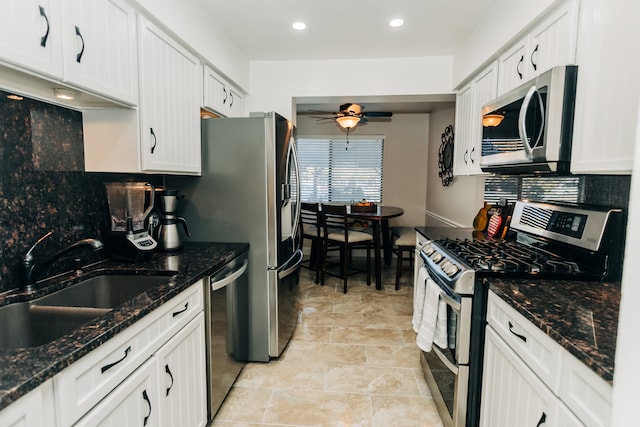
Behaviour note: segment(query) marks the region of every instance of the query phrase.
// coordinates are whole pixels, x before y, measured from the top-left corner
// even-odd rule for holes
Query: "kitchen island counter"
[[[132,263],[104,261],[85,268],[81,275],[71,274],[63,276],[38,284],[38,293],[32,296],[36,298],[97,274],[151,274],[165,271],[178,271],[176,275],[167,277],[167,281],[148,290],[67,335],[48,344],[36,347],[13,349],[0,349],[0,410],[4,408],[61,371],[120,332],[124,330],[202,278],[213,273],[234,258],[248,250],[249,245],[245,243],[185,243],[183,252],[175,254],[156,253],[148,260]],[[0,305],[24,301],[24,297],[18,294],[7,293],[0,300]]]

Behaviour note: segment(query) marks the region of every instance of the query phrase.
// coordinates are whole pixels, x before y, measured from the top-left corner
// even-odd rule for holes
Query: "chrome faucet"
[[[36,277],[38,270],[50,264],[65,254],[79,247],[83,247],[87,246],[95,250],[102,249],[104,245],[100,240],[92,238],[82,239],[58,251],[46,258],[42,262],[36,263],[33,252],[41,243],[52,235],[54,231],[50,231],[37,240],[35,244],[26,252],[21,261],[20,270],[22,290],[28,293],[35,292]]]

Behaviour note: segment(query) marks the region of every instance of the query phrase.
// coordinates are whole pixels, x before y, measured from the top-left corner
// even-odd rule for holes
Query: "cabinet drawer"
[[[570,353],[566,352],[563,359],[562,379],[559,396],[574,413],[583,421],[586,426],[603,427],[610,425],[611,413],[611,404],[612,386]]]
[[[58,427],[70,426],[94,406],[155,352],[158,348],[202,310],[203,281],[200,280],[189,288],[158,308],[67,368],[54,378],[55,398],[59,408]]]
[[[53,394],[53,380],[48,380],[16,401],[0,412],[0,426],[7,427],[55,427],[55,419],[53,415],[55,412]]]
[[[564,351],[562,347],[500,298],[494,293],[490,291],[488,300],[487,321],[504,340],[526,363],[554,393],[559,394],[560,368]]]

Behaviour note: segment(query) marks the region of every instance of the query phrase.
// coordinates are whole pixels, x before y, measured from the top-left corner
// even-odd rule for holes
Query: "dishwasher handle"
[[[231,283],[241,276],[247,271],[248,265],[248,259],[245,259],[241,267],[230,274],[226,276],[219,280],[213,281],[210,282],[211,290],[215,291],[224,287]],[[215,275],[211,277],[212,279]]]

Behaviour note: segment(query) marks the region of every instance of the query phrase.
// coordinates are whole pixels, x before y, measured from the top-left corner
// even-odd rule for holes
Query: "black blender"
[[[185,219],[176,215],[178,200],[184,196],[178,190],[166,189],[158,189],[157,192],[158,203],[161,211],[161,216],[159,220],[159,225],[157,231],[157,240],[159,245],[159,249],[165,252],[177,252],[183,250],[183,245],[178,230],[178,224],[182,225],[187,236],[191,236]]]

